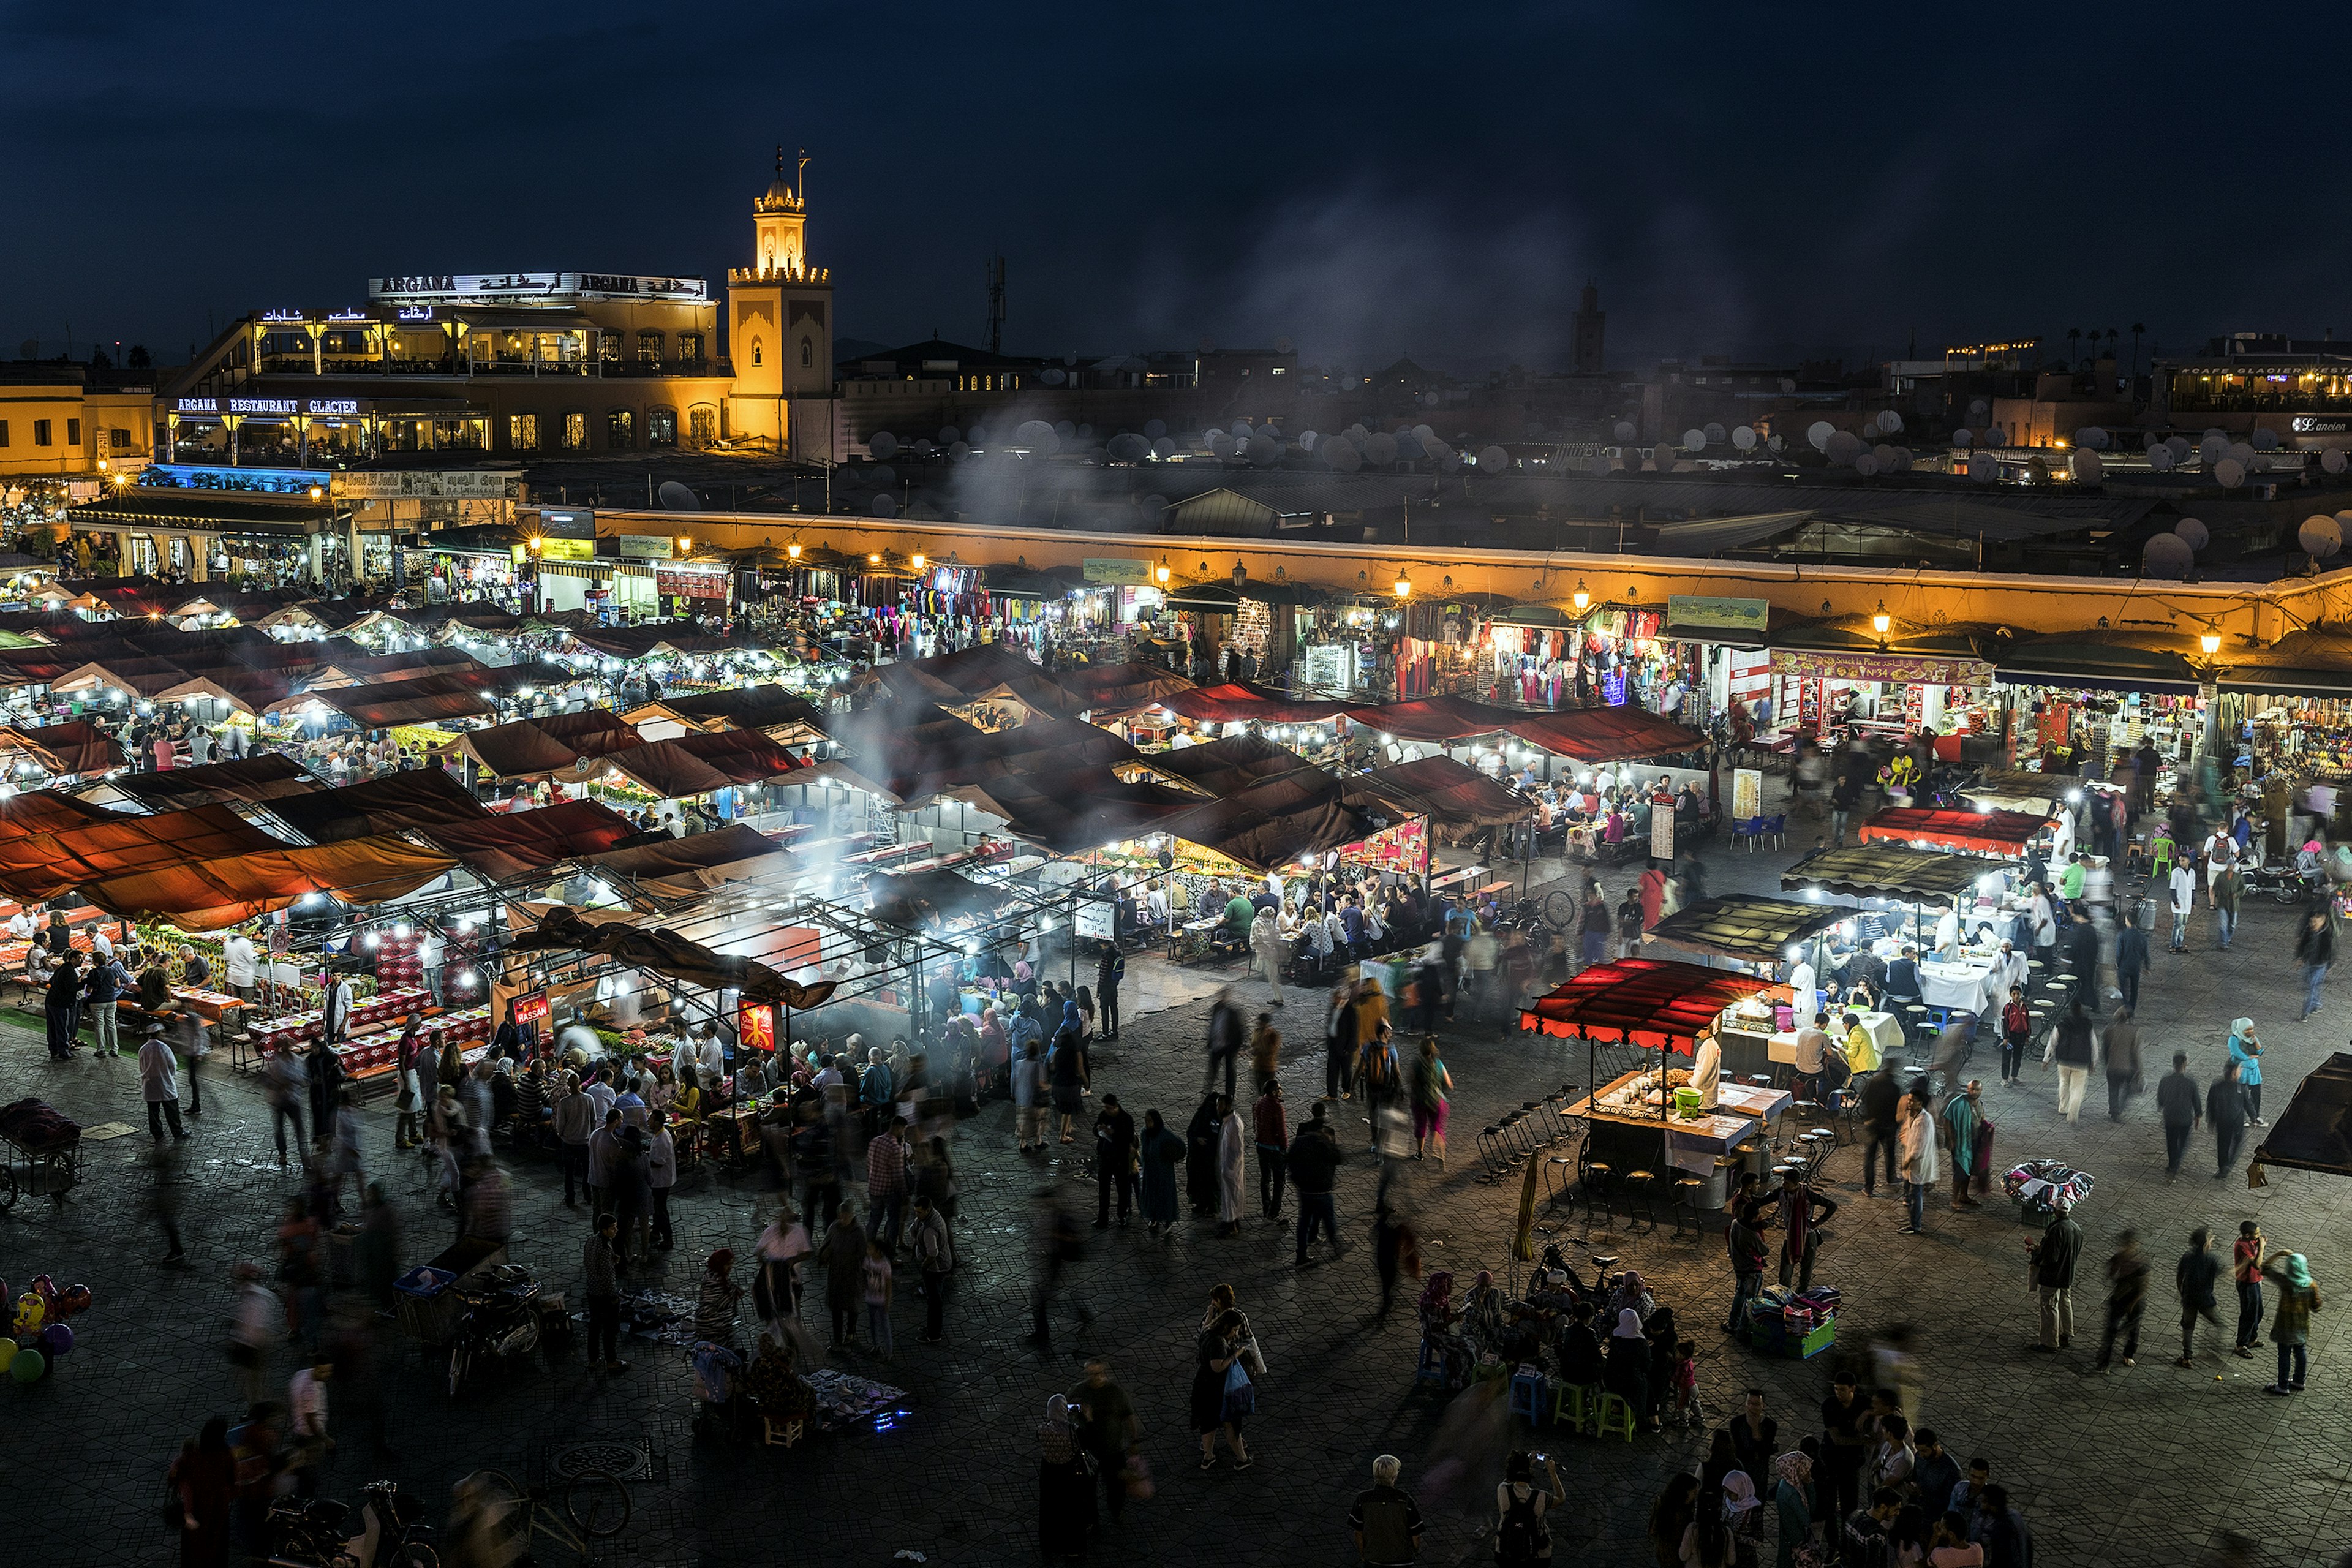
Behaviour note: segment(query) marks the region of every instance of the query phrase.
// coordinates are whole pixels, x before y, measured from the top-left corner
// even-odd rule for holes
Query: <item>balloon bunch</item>
[[[11,1335],[0,1338],[0,1369],[20,1384],[38,1383],[75,1346],[75,1334],[67,1321],[90,1307],[94,1295],[86,1284],[58,1288],[47,1274],[36,1276],[29,1289],[16,1299],[10,1319]],[[5,1281],[0,1281],[0,1303],[6,1303],[9,1292]]]

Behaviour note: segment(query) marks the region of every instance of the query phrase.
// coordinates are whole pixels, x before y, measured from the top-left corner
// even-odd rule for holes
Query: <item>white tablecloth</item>
[[[1993,1008],[1992,987],[1994,973],[1990,965],[1922,961],[1919,965],[1922,984],[1922,999],[1931,1006],[1963,1009],[1982,1016]]]
[[[1877,1012],[1857,1014],[1858,1023],[1874,1043],[1882,1058],[1901,1047],[1904,1038],[1903,1025],[1893,1015]],[[1772,1035],[1768,1045],[1769,1058],[1775,1062],[1794,1064],[1796,1035],[1793,1031]],[[1832,1011],[1831,1032],[1834,1039],[1843,1040],[1844,1034],[1842,1011]]]

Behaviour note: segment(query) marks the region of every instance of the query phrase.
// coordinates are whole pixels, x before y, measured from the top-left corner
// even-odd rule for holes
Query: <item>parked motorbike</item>
[[[386,1480],[367,1485],[356,1517],[346,1504],[330,1500],[285,1499],[273,1505],[268,1521],[268,1563],[274,1568],[439,1568],[432,1529],[420,1522],[423,1510],[414,1498],[400,1496],[395,1483]],[[360,1533],[347,1537],[345,1532],[356,1522]]]
[[[460,1290],[460,1299],[467,1308],[457,1326],[450,1353],[448,1384],[450,1398],[456,1399],[469,1371],[483,1358],[527,1356],[540,1345],[542,1333],[541,1316],[536,1304],[541,1287],[527,1269],[508,1263],[490,1270],[491,1287],[478,1291]]]
[[[2323,893],[2326,888],[2326,879],[2317,871],[2299,872],[2292,860],[2273,860],[2242,875],[2242,891],[2249,896],[2271,895],[2279,904],[2290,906],[2305,902]]]

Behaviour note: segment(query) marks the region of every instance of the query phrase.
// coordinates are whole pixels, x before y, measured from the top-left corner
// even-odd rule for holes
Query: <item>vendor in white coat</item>
[[[1819,1006],[1816,970],[1808,956],[1797,960],[1790,967],[1788,983],[1791,991],[1791,1009],[1801,1026],[1811,1018]]]
[[[1717,1108],[1721,1070],[1721,1053],[1718,1040],[1711,1034],[1697,1041],[1693,1067],[1690,1070],[1690,1087],[1698,1093],[1701,1110],[1712,1111]]]

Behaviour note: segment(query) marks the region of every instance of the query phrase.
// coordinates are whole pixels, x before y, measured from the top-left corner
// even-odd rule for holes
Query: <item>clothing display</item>
[[[2028,1160],[2011,1169],[2002,1179],[2005,1192],[2030,1215],[2046,1215],[2061,1199],[2076,1207],[2088,1196],[2095,1182],[2092,1174],[2055,1160]]]

